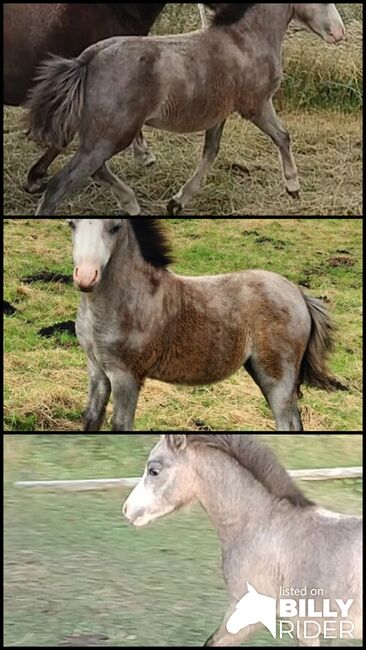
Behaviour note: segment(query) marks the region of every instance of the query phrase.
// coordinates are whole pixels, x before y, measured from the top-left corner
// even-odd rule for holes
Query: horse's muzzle
[[[87,293],[91,293],[99,282],[101,278],[101,270],[91,265],[86,264],[76,267],[74,271],[74,281],[77,286],[82,292]]]

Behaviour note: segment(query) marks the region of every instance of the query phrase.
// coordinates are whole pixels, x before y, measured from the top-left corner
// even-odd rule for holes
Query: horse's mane
[[[216,26],[225,26],[234,24],[243,18],[247,11],[255,5],[255,3],[204,3],[215,12],[211,23]]]
[[[165,268],[174,261],[173,260],[170,243],[163,225],[159,219],[149,218],[142,218],[138,217],[133,219],[128,219],[139,245],[140,250],[143,257],[146,261],[155,267],[160,268]]]
[[[199,444],[215,448],[227,454],[238,462],[244,468],[274,496],[280,499],[286,499],[296,506],[305,508],[314,505],[295,484],[286,470],[280,463],[272,450],[260,442],[256,436],[245,434],[240,435],[230,434],[187,434],[188,444]]]

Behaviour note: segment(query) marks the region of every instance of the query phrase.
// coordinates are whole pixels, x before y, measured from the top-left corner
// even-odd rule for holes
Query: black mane
[[[234,24],[243,18],[247,11],[255,5],[255,3],[204,3],[215,12],[211,23],[216,26],[226,26]]]
[[[141,253],[145,261],[158,268],[165,268],[173,262],[171,246],[164,227],[159,219],[149,218],[138,218],[128,219],[140,248]]]

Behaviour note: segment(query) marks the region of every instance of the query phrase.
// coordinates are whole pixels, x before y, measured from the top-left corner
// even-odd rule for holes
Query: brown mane
[[[236,460],[244,468],[274,496],[280,499],[286,499],[297,507],[306,507],[316,505],[305,496],[301,489],[297,487],[285,468],[281,465],[274,453],[270,448],[260,442],[256,436],[245,434],[240,435],[230,434],[187,434],[188,444],[200,444],[220,450]]]

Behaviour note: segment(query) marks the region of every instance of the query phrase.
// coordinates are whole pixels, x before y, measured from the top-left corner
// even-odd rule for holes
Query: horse
[[[103,39],[116,36],[146,36],[166,5],[166,3],[37,3],[4,3],[4,83],[3,100],[6,105],[19,106],[25,104],[39,65],[49,53],[65,57],[75,57],[92,44]],[[30,193],[37,193],[46,187],[45,175],[49,166],[61,151],[57,147],[51,146],[31,169],[24,187]],[[138,162],[145,166],[151,166],[155,161],[155,157],[148,149],[141,132],[133,142],[134,155]],[[222,8],[212,7],[217,13],[228,13]]]
[[[303,495],[301,502],[293,498],[293,486],[290,477],[272,453],[270,455],[254,436],[225,434],[164,434],[151,452],[142,478],[123,506],[123,516],[136,527],[142,527],[183,507],[198,502],[209,516],[219,537],[222,549],[224,577],[230,597],[230,605],[222,624],[206,643],[206,647],[225,646],[238,646],[265,624],[275,637],[276,610],[281,616],[280,602],[287,590],[301,589],[310,598],[311,590],[319,589],[314,599],[317,617],[304,621],[299,611],[300,598],[297,593],[290,598],[297,611],[290,622],[288,634],[297,637],[298,646],[320,646],[319,630],[326,631],[330,621],[322,607],[328,598],[331,611],[337,610],[340,598],[348,604],[347,621],[331,618],[331,638],[362,638],[362,518],[340,515],[321,509]],[[302,492],[296,487],[297,495]]]
[[[113,431],[133,431],[136,407],[141,389],[147,378],[183,385],[206,385],[224,380],[244,366],[261,389],[275,417],[277,429],[281,431],[301,431],[303,427],[297,401],[302,383],[330,390],[345,389],[340,383],[329,375],[326,364],[327,356],[332,347],[333,325],[326,307],[320,300],[304,294],[299,288],[275,273],[254,270],[202,277],[183,277],[171,272],[168,267],[172,260],[171,249],[161,220],[141,217],[136,219],[66,219],[72,229],[74,269],[74,282],[81,292],[81,302],[76,323],[76,332],[80,343],[87,355],[90,389],[85,418],[85,431],[97,431],[101,427],[111,392],[114,404]]]
[[[280,87],[282,75],[282,46],[288,26],[294,19],[322,37],[325,42],[335,44],[344,39],[345,29],[335,4],[314,3],[310,4],[256,4],[232,25],[216,19],[205,29],[185,35],[141,38],[112,38],[98,43],[85,50],[77,59],[68,60],[57,57],[44,63],[27,104],[29,110],[27,118],[30,136],[37,142],[62,149],[79,133],[80,145],[75,155],[50,182],[37,210],[37,215],[52,215],[65,197],[84,184],[90,176],[113,191],[124,216],[139,216],[141,210],[133,190],[109,171],[106,162],[119,152],[127,148],[144,125],[180,134],[205,131],[206,135],[202,159],[193,175],[168,204],[168,212],[172,217],[183,210],[199,190],[219,152],[222,135],[227,118],[234,112],[251,121],[274,141],[280,153],[286,190],[294,199],[299,197],[300,185],[289,134],[278,119],[271,99]]]

